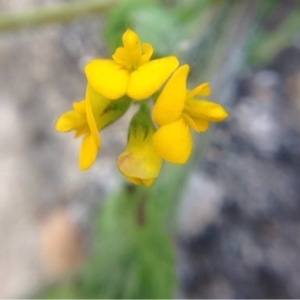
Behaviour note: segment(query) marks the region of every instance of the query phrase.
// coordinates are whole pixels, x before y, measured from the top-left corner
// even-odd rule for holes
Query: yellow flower
[[[96,159],[99,150],[101,146],[101,140],[99,132],[102,129],[110,123],[114,121],[122,115],[127,109],[129,105],[129,99],[124,99],[117,102],[112,102],[94,91],[90,86],[88,86],[86,92],[85,100],[73,103],[73,110],[67,112],[61,115],[57,121],[55,126],[57,131],[62,132],[66,132],[75,131],[75,138],[83,136],[79,157],[79,163],[80,169],[85,170],[91,167]]]
[[[174,56],[170,56],[154,60],[150,60],[153,53],[153,48],[151,44],[147,43],[142,43],[139,37],[134,31],[127,29],[122,38],[123,42],[123,47],[117,48],[111,59],[96,59],[87,64],[85,71],[89,84],[99,93],[106,98],[114,100],[118,99],[126,94],[134,100],[142,100],[147,98],[157,91],[169,77],[179,64],[178,59]]]
[[[127,147],[123,153],[119,157],[117,162],[119,169],[124,176],[131,182],[138,185],[144,185],[148,187],[152,185],[160,172],[162,164],[162,160],[156,151],[153,144],[153,135],[155,130],[152,123],[150,123],[145,113],[140,111],[135,116],[131,122],[130,127]]]
[[[165,160],[174,163],[183,164],[187,162],[191,154],[193,146],[193,142],[190,128],[192,128],[197,132],[203,132],[207,131],[211,122],[220,122],[227,118],[228,114],[224,108],[219,104],[210,101],[194,98],[197,96],[205,97],[210,95],[210,87],[208,83],[204,83],[189,91],[186,86],[186,82],[189,71],[189,65],[183,65],[175,71],[173,75],[167,83],[157,100],[153,109],[153,116],[154,120],[160,127],[154,135],[153,142],[158,153]]]
[[[79,157],[79,165],[82,170],[86,170],[91,167],[95,160],[98,152],[101,145],[101,141],[100,136],[98,132],[100,124],[99,116],[105,108],[109,105],[110,101],[100,96],[95,94],[91,89],[87,88],[86,99],[82,101],[73,103],[73,110],[67,112],[61,115],[57,121],[55,127],[58,132],[66,132],[75,131],[75,138],[83,136]],[[92,108],[90,98],[91,98],[91,94],[95,97],[102,98],[92,102],[96,105]]]

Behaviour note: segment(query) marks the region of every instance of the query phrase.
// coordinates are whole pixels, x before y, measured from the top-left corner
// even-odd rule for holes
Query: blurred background
[[[120,1],[0,0],[0,281],[0,298],[256,298],[300,298],[300,293],[300,184],[300,2],[296,0],[161,0]],[[86,63],[95,57],[109,57],[121,41],[121,35],[128,26],[137,31],[143,40],[153,44],[156,56],[177,55],[182,63],[189,63],[192,68],[190,86],[210,80],[213,90],[212,99],[223,104],[232,115],[227,121],[214,127],[209,133],[196,136],[197,146],[189,164],[183,167],[167,165],[152,189],[136,188],[126,184],[116,166],[116,159],[125,147],[130,113],[103,131],[103,145],[97,162],[88,172],[81,172],[78,167],[79,141],[69,135],[55,133],[54,124],[59,115],[70,108],[71,103],[84,97],[86,82],[83,70]]]

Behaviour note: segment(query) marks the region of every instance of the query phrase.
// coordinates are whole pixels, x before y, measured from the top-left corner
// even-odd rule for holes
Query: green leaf
[[[53,288],[37,298],[95,298],[118,299],[163,299],[173,298],[177,282],[174,251],[172,240],[165,230],[164,221],[156,201],[152,201],[149,197],[149,190],[143,187],[130,186],[130,188],[125,188],[113,198],[107,200],[104,207],[97,216],[96,225],[96,240],[93,254],[81,273],[68,282]]]
[[[165,231],[164,224],[160,214],[157,210],[157,206],[148,199],[147,190],[141,188],[133,187],[133,192],[126,192],[108,201],[99,218],[99,233],[102,238],[96,249],[96,254],[99,268],[98,270],[92,262],[91,266],[94,273],[94,284],[91,280],[88,284],[93,284],[98,287],[98,296],[105,298],[129,298],[133,299],[142,298],[170,298],[173,296],[176,283],[174,254],[171,240]]]

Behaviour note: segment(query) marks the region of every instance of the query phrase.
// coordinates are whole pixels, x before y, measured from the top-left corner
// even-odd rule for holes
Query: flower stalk
[[[42,8],[27,12],[21,13],[0,13],[0,31],[4,31],[20,29],[31,27],[34,27],[56,23],[62,23],[69,22],[79,17],[89,16],[87,15],[102,13],[110,9],[116,5],[124,1],[125,0],[88,0],[84,1],[80,1],[69,3],[58,4],[47,8]]]

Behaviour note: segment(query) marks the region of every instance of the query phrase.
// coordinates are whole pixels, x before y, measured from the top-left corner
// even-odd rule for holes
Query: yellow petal
[[[193,118],[186,114],[184,114],[183,117],[184,119],[190,127],[191,127],[198,133],[207,131],[209,128],[209,121],[203,119],[199,119]]]
[[[130,29],[127,29],[122,36],[122,39],[124,47],[129,49],[131,50],[136,48],[136,46],[139,50],[143,50],[141,48],[141,41],[137,33]],[[141,52],[140,53],[141,55]]]
[[[81,170],[86,170],[92,166],[96,159],[98,151],[98,148],[93,139],[92,135],[88,135],[83,139],[82,143],[79,156],[79,165]]]
[[[149,187],[153,185],[153,184],[156,179],[157,178],[147,179],[143,179],[139,178],[131,177],[127,175],[123,174],[127,179],[127,180],[136,185],[143,185]]]
[[[128,70],[130,70],[132,67],[131,61],[128,60],[128,50],[123,47],[118,47],[115,51],[113,55],[112,56],[113,60],[118,64],[119,64],[123,67]]]
[[[129,71],[138,68],[138,65],[139,67],[142,56],[142,44],[139,37],[135,32],[130,29],[127,29],[123,35],[122,38],[124,47],[119,47],[112,56],[115,62],[119,63]]]
[[[87,120],[90,131],[91,134],[97,147],[99,148],[101,143],[100,136],[98,132],[100,128],[100,124],[101,120],[100,116],[103,111],[110,103],[110,101],[106,99],[102,96],[94,91],[91,87],[90,85],[87,86],[86,97],[86,110]]]
[[[151,44],[149,43],[143,43],[143,54],[141,58],[140,64],[143,64],[149,61],[152,55],[154,50]]]
[[[165,160],[174,163],[182,164],[186,163],[190,156],[193,148],[193,143],[191,133],[189,127],[181,117],[180,119],[175,122],[169,124],[161,127],[157,130],[153,137],[153,142],[156,149],[159,155]]]
[[[154,106],[153,111],[153,118],[156,123],[160,126],[173,122],[178,119],[181,115],[184,108],[186,97],[186,81],[189,70],[189,65],[184,65],[176,70],[165,86],[163,90],[157,100]]]
[[[89,130],[88,126],[84,126],[86,127],[81,127],[76,129],[75,133],[74,138],[76,138],[80,137],[84,135],[88,132],[89,132]]]
[[[199,85],[195,88],[189,92],[189,97],[194,97],[198,95],[198,96],[202,96],[205,97],[210,96],[211,92],[211,90],[210,86],[208,82],[206,82]]]
[[[153,148],[148,154],[143,151],[136,149],[138,151],[133,151],[132,150],[125,151],[119,156],[118,161],[118,165],[123,174],[127,176],[143,179],[150,179],[155,178],[159,175],[161,167],[162,161],[160,157]]]
[[[77,112],[83,114],[85,114],[85,108],[86,110],[85,104],[86,106],[85,100],[83,100],[79,102],[73,102],[73,109]]]
[[[179,63],[177,57],[173,56],[163,58],[154,60],[153,60],[140,66],[138,69],[132,72],[129,79],[128,88],[127,92],[130,97],[136,100],[142,100],[148,98],[160,88],[170,76],[174,70],[178,67]]]
[[[134,44],[133,42],[133,45],[124,47],[118,47],[114,53],[112,57],[114,61],[129,71],[136,69],[141,65],[149,61],[153,53],[153,48],[151,44],[147,43],[139,44],[141,43]]]
[[[126,176],[123,174],[126,178],[127,180],[136,185],[142,185],[143,181],[141,179],[133,177],[127,176]]]
[[[127,179],[136,184],[143,184],[147,186],[150,186],[158,176],[160,172],[162,164],[162,160],[156,151],[153,144],[151,132],[146,138],[144,138],[145,134],[138,132],[134,132],[129,138],[128,146],[124,152],[119,156],[118,161],[118,166],[120,170]]]
[[[150,187],[154,182],[156,178],[148,180],[144,180],[140,178],[132,177],[128,176],[123,173],[123,174],[126,178],[127,180],[136,185],[144,185],[148,187]]]
[[[129,72],[116,62],[112,60],[108,60],[96,59],[87,64],[85,68],[85,72],[87,77],[88,82],[95,91],[103,95],[105,98],[114,100],[119,98],[125,95],[127,89],[129,77]]]
[[[80,114],[75,111],[68,111],[60,116],[55,125],[55,129],[59,132],[68,132],[76,129],[84,125],[86,121],[84,115]]]
[[[222,105],[219,104],[214,102],[204,100],[200,100],[193,99],[186,101],[186,106],[184,111],[190,116],[194,118],[198,118],[210,121],[216,122],[220,122],[227,118],[229,115]]]

